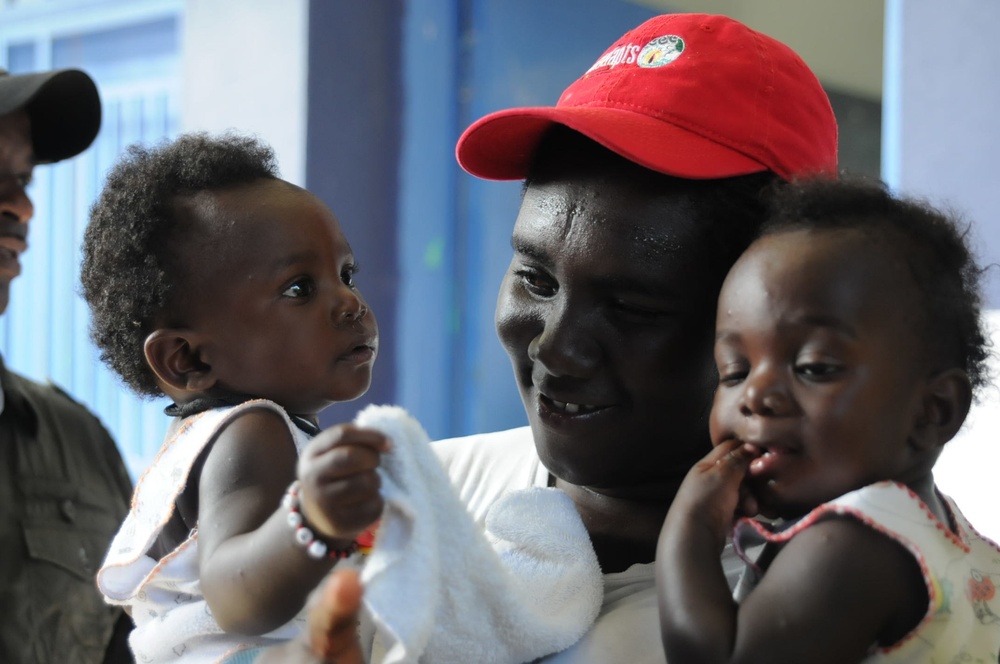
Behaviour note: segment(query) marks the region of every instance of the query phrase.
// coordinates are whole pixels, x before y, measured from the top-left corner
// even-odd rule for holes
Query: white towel
[[[486,519],[486,534],[475,525],[428,444],[430,440],[419,424],[400,407],[368,406],[356,418],[357,425],[379,429],[393,439],[394,449],[384,456],[380,472],[386,505],[375,544],[361,571],[365,608],[377,631],[370,661],[383,664],[442,663],[520,664],[563,649],[575,643],[591,626],[603,602],[603,577],[585,529],[569,497],[559,490],[542,487],[511,492],[495,504]]]

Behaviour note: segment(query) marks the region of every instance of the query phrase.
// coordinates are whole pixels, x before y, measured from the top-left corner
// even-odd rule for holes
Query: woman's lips
[[[568,431],[578,427],[592,427],[606,418],[609,413],[613,412],[612,407],[554,399],[541,393],[537,393],[536,404],[536,411],[541,422],[548,428],[561,431]]]
[[[563,402],[553,399],[549,399],[549,401],[555,409],[570,415],[580,414],[584,414],[596,411],[600,407],[587,404],[580,404],[569,402]]]

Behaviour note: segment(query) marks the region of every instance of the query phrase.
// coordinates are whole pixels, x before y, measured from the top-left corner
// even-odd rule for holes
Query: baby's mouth
[[[751,475],[757,476],[765,474],[771,474],[777,472],[796,455],[795,450],[782,446],[767,445],[755,443],[762,450],[761,454],[750,463],[749,471]]]

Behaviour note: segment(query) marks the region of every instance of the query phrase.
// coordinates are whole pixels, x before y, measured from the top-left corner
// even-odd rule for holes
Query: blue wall
[[[324,201],[337,216],[351,244],[360,269],[357,282],[380,325],[380,347],[370,391],[358,402],[334,405],[321,414],[325,425],[351,419],[363,404],[395,402],[398,366],[393,341],[397,334],[396,303],[399,278],[397,242],[398,172],[403,108],[400,52],[404,45],[401,24],[403,0],[380,0],[376,2],[340,1],[332,2],[318,1],[310,2],[306,166],[306,187]]]
[[[497,290],[512,254],[509,241],[519,201],[520,183],[483,182],[463,173],[454,159],[454,143],[466,125],[488,112],[512,106],[554,103],[563,89],[586,70],[615,39],[654,13],[630,3],[601,0],[529,0],[444,2],[431,0],[412,0],[406,4],[402,68],[405,73],[399,219],[400,274],[397,335],[398,401],[417,415],[434,438],[519,426],[527,422],[508,360],[495,336],[493,317]]]
[[[361,263],[359,285],[380,319],[382,342],[371,391],[357,402],[337,405],[322,413],[325,425],[348,419],[365,403],[399,403],[412,411],[435,438],[517,426],[526,421],[508,361],[494,334],[493,313],[497,289],[510,257],[509,236],[517,212],[520,183],[482,182],[462,172],[454,158],[455,140],[469,123],[491,111],[518,105],[549,104],[618,37],[653,14],[651,10],[624,0],[315,0],[309,4],[306,183],[340,218]],[[45,238],[60,237],[40,226],[32,230],[35,272],[17,281],[11,314],[0,320],[0,346],[13,367],[39,378],[51,376],[101,413],[135,468],[158,447],[164,422],[158,404],[138,404],[97,362],[85,333],[86,317],[81,301],[53,295],[54,314],[42,314],[39,305],[54,291],[72,293],[78,242],[86,209],[106,169],[126,141],[156,139],[177,131],[179,101],[173,97],[182,53],[175,25],[184,20],[181,8],[129,33],[55,43],[49,60],[32,61],[33,45],[10,42],[10,66],[84,65],[98,78],[106,104],[105,124],[97,144],[80,159],[41,170],[34,193],[40,202],[39,217],[76,218],[75,236],[49,248]],[[158,79],[169,95],[146,99],[129,99],[128,76]],[[32,322],[41,315],[49,321],[45,338],[39,335]],[[69,197],[50,192],[50,185],[78,192]],[[120,50],[130,57],[116,64],[113,56]],[[217,67],[241,67],[220,57]],[[65,335],[65,319],[72,320],[73,334]],[[979,62],[985,73],[997,60]],[[54,278],[65,278],[68,284],[56,289]]]

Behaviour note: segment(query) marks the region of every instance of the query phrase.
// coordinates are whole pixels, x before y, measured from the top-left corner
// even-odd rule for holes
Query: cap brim
[[[66,69],[31,74],[0,76],[0,116],[23,109],[28,113],[31,121],[32,143],[37,163],[50,163],[77,155],[88,147],[97,135],[101,122],[101,103],[96,84],[85,72],[73,69]]]
[[[693,179],[714,179],[767,171],[766,165],[733,148],[710,140],[661,119],[623,109],[600,107],[527,107],[498,111],[482,118],[467,128],[457,142],[456,156],[463,169],[477,177],[494,180],[516,180],[525,178],[535,149],[546,130],[554,124],[561,124],[579,132],[623,157],[652,170],[674,176]]]

